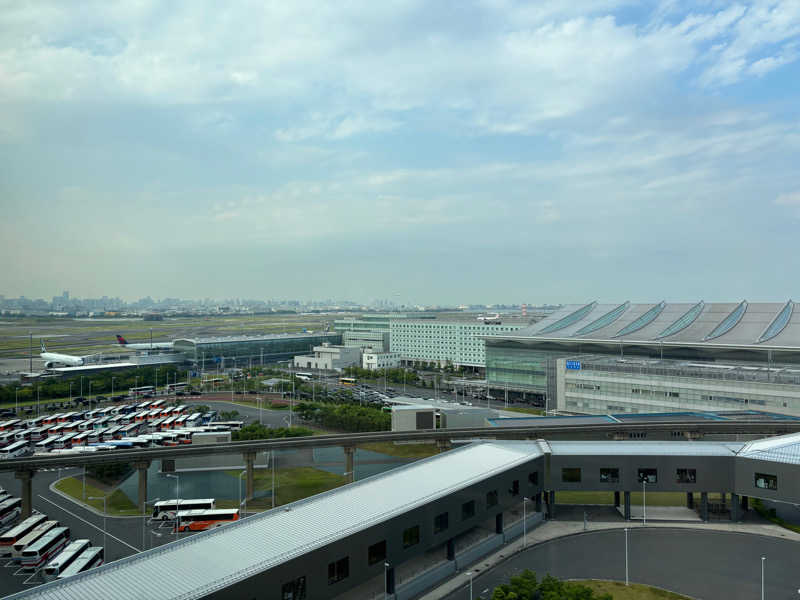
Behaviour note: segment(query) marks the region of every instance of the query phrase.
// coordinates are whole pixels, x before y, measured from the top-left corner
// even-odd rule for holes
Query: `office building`
[[[362,368],[372,370],[395,368],[399,367],[401,364],[401,354],[394,352],[375,352],[367,350],[362,354]]]
[[[312,355],[303,355],[295,356],[293,360],[294,367],[302,369],[327,370],[333,370],[340,371],[345,368],[351,366],[360,366],[361,362],[361,350],[356,347],[349,347],[338,345],[331,345],[326,343],[319,346],[314,346]]]

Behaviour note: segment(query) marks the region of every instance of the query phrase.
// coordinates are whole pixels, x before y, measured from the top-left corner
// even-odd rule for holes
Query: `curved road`
[[[648,584],[704,600],[756,600],[761,597],[761,556],[765,556],[765,597],[770,600],[798,599],[800,587],[800,543],[783,539],[744,533],[715,532],[704,530],[637,527],[629,529],[629,576],[631,582]],[[540,577],[547,573],[562,579],[607,579],[625,581],[625,541],[623,529],[573,535],[542,543],[516,555],[490,571],[475,576],[473,580],[473,598],[489,598],[492,589],[528,568]],[[465,587],[444,598],[448,600],[468,600],[470,591]]]

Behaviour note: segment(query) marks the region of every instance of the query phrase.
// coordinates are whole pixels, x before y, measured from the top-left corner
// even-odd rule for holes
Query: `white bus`
[[[9,445],[4,448],[0,449],[0,459],[7,459],[20,457],[28,455],[30,452],[29,441],[18,441]]]
[[[71,447],[71,441],[78,433],[68,433],[63,435],[57,439],[54,445],[55,449],[63,449]]]
[[[62,436],[51,436],[47,438],[36,443],[34,447],[34,453],[49,452],[56,448],[55,446],[56,441]]]
[[[313,373],[303,372],[297,372],[293,375],[298,379],[299,379],[303,381],[311,381],[313,377]]]
[[[135,398],[147,395],[153,395],[155,392],[155,388],[152,386],[142,386],[138,387],[133,387],[129,389],[128,395]]]
[[[64,570],[57,576],[57,579],[63,579],[88,570],[99,565],[103,564],[103,558],[104,556],[103,547],[89,547],[79,556]]]
[[[192,510],[212,510],[216,508],[215,499],[172,499],[160,501],[155,503],[153,513],[151,518],[155,520],[174,520],[178,511],[179,506],[181,511]]]
[[[89,539],[77,539],[72,541],[56,556],[44,567],[43,574],[44,581],[51,581],[55,579],[71,564],[91,545]]]
[[[47,520],[46,516],[42,514],[34,514],[1,535],[0,536],[0,557],[10,556],[13,549],[13,544],[21,539],[31,532],[38,526]]]
[[[172,394],[178,391],[185,391],[188,387],[186,381],[181,383],[176,383],[168,384],[166,388],[167,394]]]
[[[21,499],[8,496],[1,501],[0,502],[0,526],[3,526],[12,522],[18,518],[21,513]]]
[[[31,571],[36,570],[45,564],[62,550],[69,541],[70,531],[68,527],[55,527],[41,537],[22,551],[21,559],[20,561],[22,570]]]
[[[22,551],[28,546],[33,543],[50,530],[58,526],[59,522],[56,520],[48,520],[42,522],[25,535],[12,544],[11,555],[12,559],[17,563],[21,557]]]

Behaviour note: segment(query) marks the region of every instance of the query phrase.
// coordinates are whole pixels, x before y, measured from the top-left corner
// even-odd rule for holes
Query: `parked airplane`
[[[40,340],[41,348],[40,356],[45,362],[45,368],[51,368],[56,365],[69,366],[81,366],[85,364],[84,357],[50,352],[47,351],[44,340]]]
[[[120,345],[127,349],[136,350],[167,349],[173,349],[173,342],[149,343],[128,343],[126,339],[117,333],[116,338]]]
[[[477,321],[481,321],[485,324],[501,324],[501,319],[499,313],[495,313],[492,315],[481,315],[477,317]]]

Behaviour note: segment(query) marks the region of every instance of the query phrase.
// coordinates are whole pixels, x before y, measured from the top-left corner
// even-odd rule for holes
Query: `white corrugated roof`
[[[554,455],[672,455],[695,456],[733,456],[745,443],[678,441],[599,441],[548,441]]]
[[[528,442],[480,442],[402,467],[259,515],[103,566],[71,579],[44,585],[15,595],[11,598],[37,598],[49,600],[128,599],[186,599],[197,598],[285,562],[292,558],[352,534],[542,455],[539,444]]]
[[[742,457],[754,459],[792,464],[800,464],[800,433],[794,433],[785,435],[772,437],[753,441],[746,444],[737,455]]]

